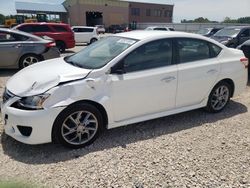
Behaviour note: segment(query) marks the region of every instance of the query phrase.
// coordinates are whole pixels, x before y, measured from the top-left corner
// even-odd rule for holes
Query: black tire
[[[52,134],[52,138],[54,142],[59,143],[66,147],[76,149],[84,147],[91,144],[95,141],[99,134],[103,129],[103,118],[101,112],[94,106],[90,104],[86,103],[79,103],[70,106],[61,112],[56,119],[53,127]],[[86,137],[85,141],[81,140]],[[97,121],[97,124],[93,123]],[[71,141],[69,140],[74,139]]]
[[[90,45],[91,44],[97,41],[97,39],[96,38],[92,38],[90,41]]]
[[[232,95],[232,89],[231,85],[224,81],[220,82],[214,87],[209,96],[209,99],[206,108],[205,107],[206,111],[207,111],[211,113],[216,113],[220,112],[226,107],[229,102]]]
[[[22,69],[32,64],[39,62],[41,59],[38,55],[32,54],[27,54],[23,56],[22,56],[19,61],[19,69]]]
[[[66,44],[62,41],[56,41],[56,45],[60,53],[64,53],[66,48]]]

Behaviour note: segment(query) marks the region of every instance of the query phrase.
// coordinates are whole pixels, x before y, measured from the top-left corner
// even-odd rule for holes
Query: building
[[[104,25],[107,27],[111,25],[118,24],[143,23],[155,22],[158,23],[172,23],[173,11],[174,6],[166,4],[159,4],[143,2],[142,1],[138,2],[127,0],[70,0],[66,0],[63,4],[68,12],[68,22],[72,25],[86,25],[90,26],[97,25]]]
[[[21,15],[26,16],[30,18],[36,18],[37,16],[37,14],[46,14],[49,21],[57,21],[68,22],[68,20],[67,15],[68,17],[67,11],[63,5],[61,4],[40,3],[25,2],[21,1],[20,1],[16,1],[15,4],[16,11],[18,15]]]

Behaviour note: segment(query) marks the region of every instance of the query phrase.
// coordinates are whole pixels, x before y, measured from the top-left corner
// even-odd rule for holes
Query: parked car
[[[115,33],[113,34],[117,33],[120,33],[128,31],[128,27],[124,25],[110,25],[108,28],[108,32],[111,33]]]
[[[6,134],[21,142],[29,144],[40,144],[53,141],[58,142],[68,147],[77,148],[85,146],[93,142],[104,128],[110,129],[121,126],[204,107],[208,111],[213,113],[222,111],[228,103],[230,98],[237,95],[245,90],[247,82],[247,70],[248,62],[241,50],[228,48],[213,40],[199,35],[179,32],[132,31],[107,37],[87,47],[78,53],[71,56],[47,61],[27,68],[15,75],[7,82],[3,98],[2,115]]]
[[[106,30],[105,29],[104,25],[98,25],[94,26],[97,27],[97,31],[99,35],[100,33],[103,34],[104,34]]]
[[[244,53],[246,57],[250,60],[250,40],[249,40],[245,42],[244,43],[237,47],[237,49],[241,49]]]
[[[0,68],[19,68],[21,69],[37,62],[48,59],[60,57],[60,54],[58,50],[54,41],[42,39],[42,38],[26,33],[19,31],[12,30],[8,29],[0,28]]]
[[[174,28],[170,27],[166,27],[156,26],[150,26],[152,27],[148,27],[144,30],[149,30],[150,31],[154,30],[163,31],[175,31]]]
[[[216,33],[222,29],[223,28],[204,28],[200,30],[196,33],[207,37],[210,37],[214,35]]]
[[[77,43],[86,43],[90,44],[95,42],[100,39],[99,38],[97,29],[99,28],[96,27],[79,26],[74,26],[70,28],[73,30],[75,37],[76,44]]]
[[[13,28],[15,29],[26,32],[31,33],[38,36],[47,36],[54,39],[58,48],[60,52],[64,52],[66,48],[67,49],[76,47],[75,46],[75,43],[74,34],[68,24],[58,23],[23,23],[25,24],[21,24]]]
[[[227,27],[222,29],[212,36],[212,38],[220,42],[228,47],[235,48],[246,41],[250,39],[250,27],[248,26],[237,26],[233,27]]]

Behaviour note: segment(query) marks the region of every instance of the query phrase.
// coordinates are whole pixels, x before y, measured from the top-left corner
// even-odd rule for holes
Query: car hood
[[[37,63],[26,68],[20,71],[9,79],[6,85],[6,87],[9,91],[15,95],[22,97],[31,96],[41,94],[54,87],[61,83],[85,78],[92,70],[87,69],[79,68],[65,62],[63,58],[56,58],[58,59],[53,59]]]

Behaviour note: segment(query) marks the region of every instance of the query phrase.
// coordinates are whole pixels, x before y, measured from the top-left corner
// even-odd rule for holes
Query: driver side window
[[[150,42],[141,46],[132,52],[123,60],[125,72],[127,73],[130,72],[140,71],[171,65],[172,63],[172,41],[168,39],[163,39],[165,40],[161,40]]]

